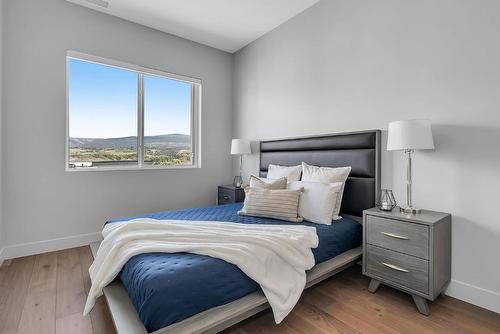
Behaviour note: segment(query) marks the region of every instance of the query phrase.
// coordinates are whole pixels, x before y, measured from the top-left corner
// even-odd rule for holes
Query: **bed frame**
[[[345,187],[341,210],[342,214],[354,218],[360,222],[363,210],[374,206],[376,194],[380,188],[380,130],[355,132],[267,141],[261,141],[260,146],[260,176],[266,176],[269,163],[288,166],[297,165],[303,161],[309,164],[330,167],[352,166],[352,170]],[[158,334],[217,333],[241,321],[270,307],[263,293],[258,291],[232,302],[205,311],[179,322],[153,332]],[[104,292],[116,330],[118,334],[144,334],[148,333],[140,319],[130,299],[126,290],[118,278],[104,288]],[[314,266],[307,274],[307,281],[306,288],[318,283],[355,264],[361,258],[362,250],[361,246],[343,253],[329,260]],[[94,257],[98,249],[100,243],[95,243],[90,245]]]

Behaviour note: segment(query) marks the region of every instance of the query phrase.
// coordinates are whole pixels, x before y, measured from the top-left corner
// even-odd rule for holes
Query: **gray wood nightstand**
[[[381,283],[411,294],[420,313],[429,315],[427,300],[435,300],[446,287],[451,278],[451,214],[424,210],[419,214],[408,214],[400,213],[397,207],[391,212],[385,212],[375,208],[363,211],[363,274],[372,278],[368,290],[374,294]]]
[[[218,186],[218,199],[217,203],[218,205],[225,204],[243,202],[245,198],[245,193],[243,188],[239,187],[240,188],[233,186],[235,185],[225,185],[221,186]]]

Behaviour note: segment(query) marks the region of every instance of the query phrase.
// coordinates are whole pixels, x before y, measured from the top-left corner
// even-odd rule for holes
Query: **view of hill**
[[[108,149],[127,148],[136,147],[137,143],[137,137],[131,137],[105,138],[84,138],[72,137],[69,144],[70,148],[89,149]],[[144,139],[144,143],[146,147],[153,147],[157,149],[165,149],[170,150],[174,148],[177,149],[189,149],[191,145],[191,138],[189,135],[181,134],[165,134],[167,135],[145,136]]]
[[[108,138],[82,138],[72,137],[69,142],[70,150],[70,166],[80,166],[90,167],[105,163],[122,164],[137,162],[137,137],[130,137]],[[191,136],[182,134],[165,134],[167,135],[145,136],[144,141],[145,148],[144,153],[144,163],[152,165],[173,165],[188,164],[192,163],[191,150]]]

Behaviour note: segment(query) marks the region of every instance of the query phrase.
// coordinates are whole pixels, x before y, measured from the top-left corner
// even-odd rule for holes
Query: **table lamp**
[[[250,154],[251,152],[250,142],[248,140],[240,139],[232,139],[231,148],[231,155],[240,155],[239,175],[235,176],[233,181],[233,185],[238,188],[242,186],[243,185],[242,176],[241,178],[242,170],[242,156],[245,154]]]
[[[388,134],[387,151],[403,151],[407,156],[406,190],[406,200],[405,207],[401,207],[401,212],[412,214],[418,214],[422,210],[412,207],[412,153],[416,150],[430,150],[434,149],[434,145],[430,121],[423,119],[418,120],[407,120],[391,122],[388,127]]]

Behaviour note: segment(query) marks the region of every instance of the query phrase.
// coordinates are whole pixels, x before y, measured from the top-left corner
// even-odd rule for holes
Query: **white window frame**
[[[201,128],[200,124],[201,120],[202,83],[201,79],[176,74],[144,67],[102,57],[87,54],[76,51],[67,51],[66,60],[66,129],[65,170],[69,172],[92,171],[140,170],[188,169],[195,168],[201,168]],[[133,166],[83,167],[70,168],[69,127],[70,118],[69,103],[70,59],[76,59],[97,64],[135,72],[138,74],[138,88],[137,133],[138,143],[137,147],[138,161],[137,165]],[[144,97],[143,90],[144,80],[144,75],[150,75],[186,82],[192,84],[191,96],[192,100],[191,107],[191,132],[192,164],[188,165],[172,165],[166,166],[162,165],[156,166],[143,165],[144,145],[143,146],[144,134]]]

